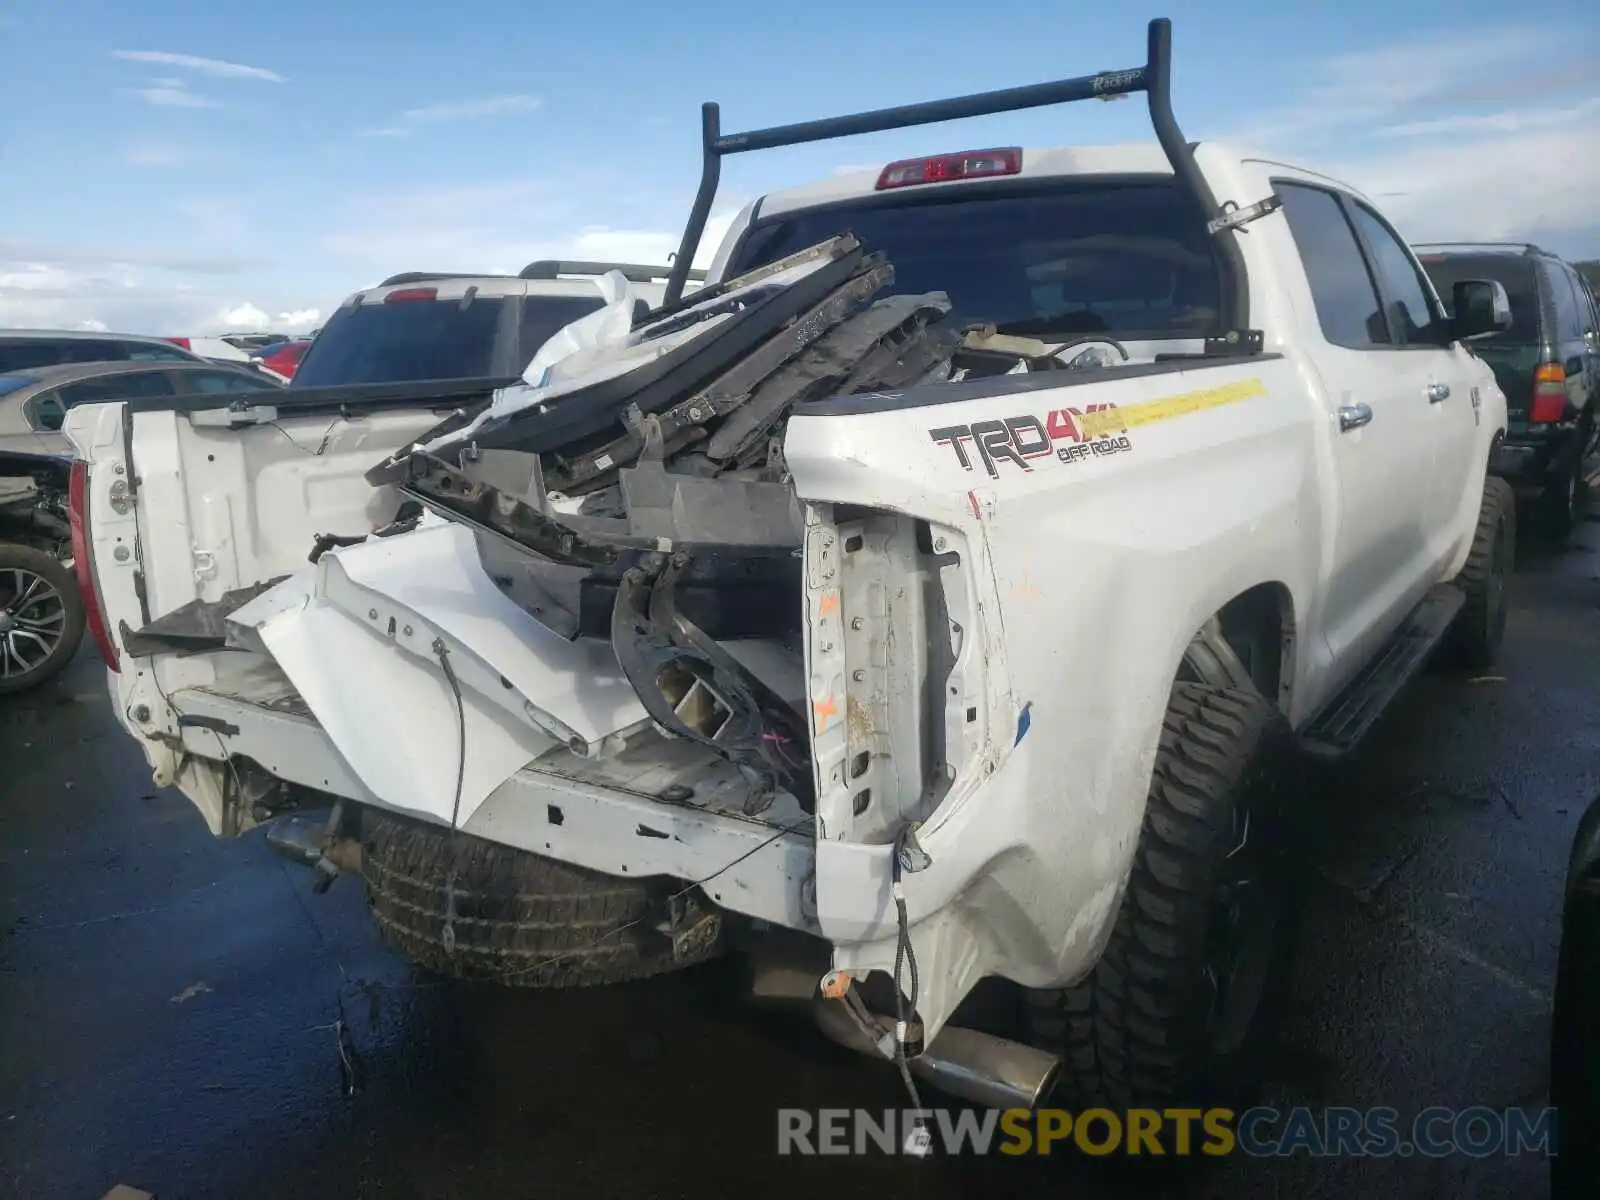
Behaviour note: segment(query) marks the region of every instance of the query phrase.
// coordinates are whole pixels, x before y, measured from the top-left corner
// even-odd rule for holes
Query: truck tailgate
[[[644,723],[645,709],[619,672],[608,645],[587,639],[563,641],[510,601],[483,572],[470,531],[444,523],[326,553],[308,587],[301,578],[290,579],[230,615],[232,627],[261,641],[366,788],[392,805],[443,820],[464,821],[497,785],[522,765],[557,747],[592,756],[611,737]]]

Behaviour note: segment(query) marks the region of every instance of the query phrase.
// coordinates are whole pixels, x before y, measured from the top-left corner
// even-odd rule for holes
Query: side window
[[[9,371],[33,369],[53,365],[107,361],[125,361],[128,353],[120,342],[85,338],[62,338],[56,339],[22,340],[7,339],[0,343],[0,370]]]
[[[63,363],[77,363],[127,361],[129,357],[127,344],[112,340],[86,339],[75,339],[62,342],[64,351],[59,361]]]
[[[1556,316],[1556,337],[1564,342],[1580,339],[1587,322],[1578,282],[1573,272],[1563,265],[1552,264],[1551,283],[1554,295]]]
[[[65,385],[58,390],[63,404],[67,409],[79,404],[175,395],[174,390],[166,371],[152,370],[118,374],[89,379],[73,384]]]
[[[1587,303],[1583,311],[1585,333],[1592,331],[1600,334],[1600,294],[1581,273],[1577,277],[1576,283],[1580,299]]]
[[[1391,330],[1398,331],[1402,343],[1438,346],[1445,342],[1441,320],[1428,296],[1428,289],[1410,253],[1394,231],[1366,206],[1355,203],[1355,220],[1372,253],[1375,269],[1389,298]]]
[[[273,385],[266,379],[222,371],[195,371],[181,373],[190,390],[206,394],[253,392],[266,390]]]
[[[1309,282],[1321,330],[1330,344],[1355,349],[1390,345],[1390,335],[1373,278],[1350,223],[1332,193],[1315,187],[1279,182],[1275,185]]]
[[[158,344],[139,342],[122,343],[125,352],[117,357],[133,361],[168,362],[193,362],[194,358],[176,346],[163,346]]]
[[[63,426],[66,408],[57,389],[37,394],[27,406],[31,425],[35,430],[46,431],[59,431]]]

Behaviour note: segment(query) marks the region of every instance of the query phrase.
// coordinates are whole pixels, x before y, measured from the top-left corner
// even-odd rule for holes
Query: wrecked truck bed
[[[1017,369],[1029,356],[983,350],[983,332],[959,333],[942,294],[873,299],[893,277],[892,266],[843,235],[663,309],[556,382],[522,389],[474,415],[460,411],[367,473],[374,486],[393,485],[436,519],[323,558],[313,582],[298,577],[254,597],[228,617],[232,642],[270,652],[373,792],[405,807],[429,811],[429,797],[452,796],[452,825],[528,760],[560,747],[594,759],[616,740],[650,727],[703,748],[738,769],[756,788],[747,811],[761,811],[782,794],[811,812],[814,789],[800,663],[803,515],[782,459],[782,432],[790,410],[809,399],[898,388],[963,372]],[[322,664],[370,674],[373,692],[432,729],[460,724],[472,751],[455,780],[453,763],[391,747],[405,732],[340,707]],[[384,641],[429,662],[424,674],[397,668]],[[433,684],[433,668],[450,672],[454,706]],[[308,585],[325,604],[304,606]]]

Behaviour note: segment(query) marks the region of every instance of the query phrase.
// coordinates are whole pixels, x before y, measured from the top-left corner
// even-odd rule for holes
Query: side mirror
[[[1452,288],[1453,312],[1451,333],[1455,339],[1460,340],[1508,330],[1513,323],[1508,294],[1503,285],[1495,280],[1472,279],[1456,282]]]

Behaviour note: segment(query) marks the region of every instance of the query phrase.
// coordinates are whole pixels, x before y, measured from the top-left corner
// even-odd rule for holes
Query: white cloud
[[[212,78],[261,81],[277,83],[286,82],[285,76],[264,68],[222,60],[174,52],[114,50],[112,56],[120,60],[161,65],[190,70]]]
[[[527,94],[507,94],[468,100],[444,103],[406,110],[391,126],[363,131],[363,136],[382,137],[408,137],[420,127],[433,124],[475,120],[532,112],[541,106],[540,98]]]
[[[249,259],[167,251],[159,249],[85,245],[69,246],[18,239],[0,238],[0,272],[17,263],[42,263],[96,266],[106,264],[153,268],[165,271],[206,275],[233,275],[259,264]]]
[[[594,221],[592,198],[610,191],[605,180],[573,177],[559,190],[543,179],[471,182],[363,197],[329,220],[321,245],[330,259],[349,264],[351,277],[361,278],[419,269],[512,273],[528,262],[545,258],[662,263],[677,248],[688,203],[641,204],[623,220],[623,208],[604,224]],[[707,265],[743,201],[730,197],[711,218],[696,258],[696,266]]]
[[[1592,153],[1593,132],[1579,121],[1568,127],[1555,126],[1536,133],[1498,135],[1467,140],[1454,136],[1432,145],[1410,145],[1384,154],[1364,156],[1333,166],[1333,172],[1375,197],[1387,194],[1379,203],[1408,240],[1534,240],[1570,257],[1585,258],[1600,255],[1600,159]]]
[[[253,304],[247,302],[219,312],[208,324],[217,329],[234,330],[263,330],[269,325],[270,319],[267,313]]]
[[[1515,109],[1483,114],[1459,115],[1404,123],[1382,127],[1374,131],[1375,136],[1387,138],[1425,136],[1439,134],[1480,133],[1504,134],[1563,125],[1588,117],[1600,115],[1600,96],[1589,98],[1575,105],[1552,108]]]
[[[167,141],[137,140],[124,144],[119,151],[122,161],[130,166],[149,169],[171,169],[204,161],[206,155],[199,151]]]
[[[1573,258],[1600,255],[1600,158],[1593,153],[1595,116],[1600,115],[1600,95],[1562,97],[1558,88],[1545,105],[1528,105],[1526,80],[1545,77],[1550,45],[1545,29],[1501,28],[1467,33],[1437,32],[1372,51],[1332,57],[1305,69],[1306,85],[1280,109],[1261,112],[1252,126],[1227,139],[1264,145],[1278,157],[1329,173],[1374,196],[1408,239],[1416,240],[1535,240]]]
[[[1330,56],[1304,65],[1301,90],[1289,105],[1259,113],[1226,140],[1278,144],[1289,138],[1304,142],[1340,129],[1369,128],[1392,120],[1407,108],[1429,103],[1458,102],[1488,94],[1485,80],[1516,80],[1505,95],[1525,94],[1524,82],[1535,75],[1549,53],[1549,36],[1543,28],[1499,27],[1464,32],[1431,30],[1408,41],[1392,37],[1372,50]],[[1508,64],[1525,64],[1527,72],[1506,71]]]
[[[145,87],[131,90],[133,94],[152,106],[198,109],[219,107],[219,103],[213,99],[192,91],[180,80],[158,80]]]
[[[202,278],[174,278],[172,273],[120,262],[9,260],[0,244],[0,327],[112,330],[166,336],[199,336],[238,329],[272,328],[286,332],[300,332],[315,327],[321,314],[317,308],[277,304],[266,305],[242,298],[233,286],[225,290]]]

